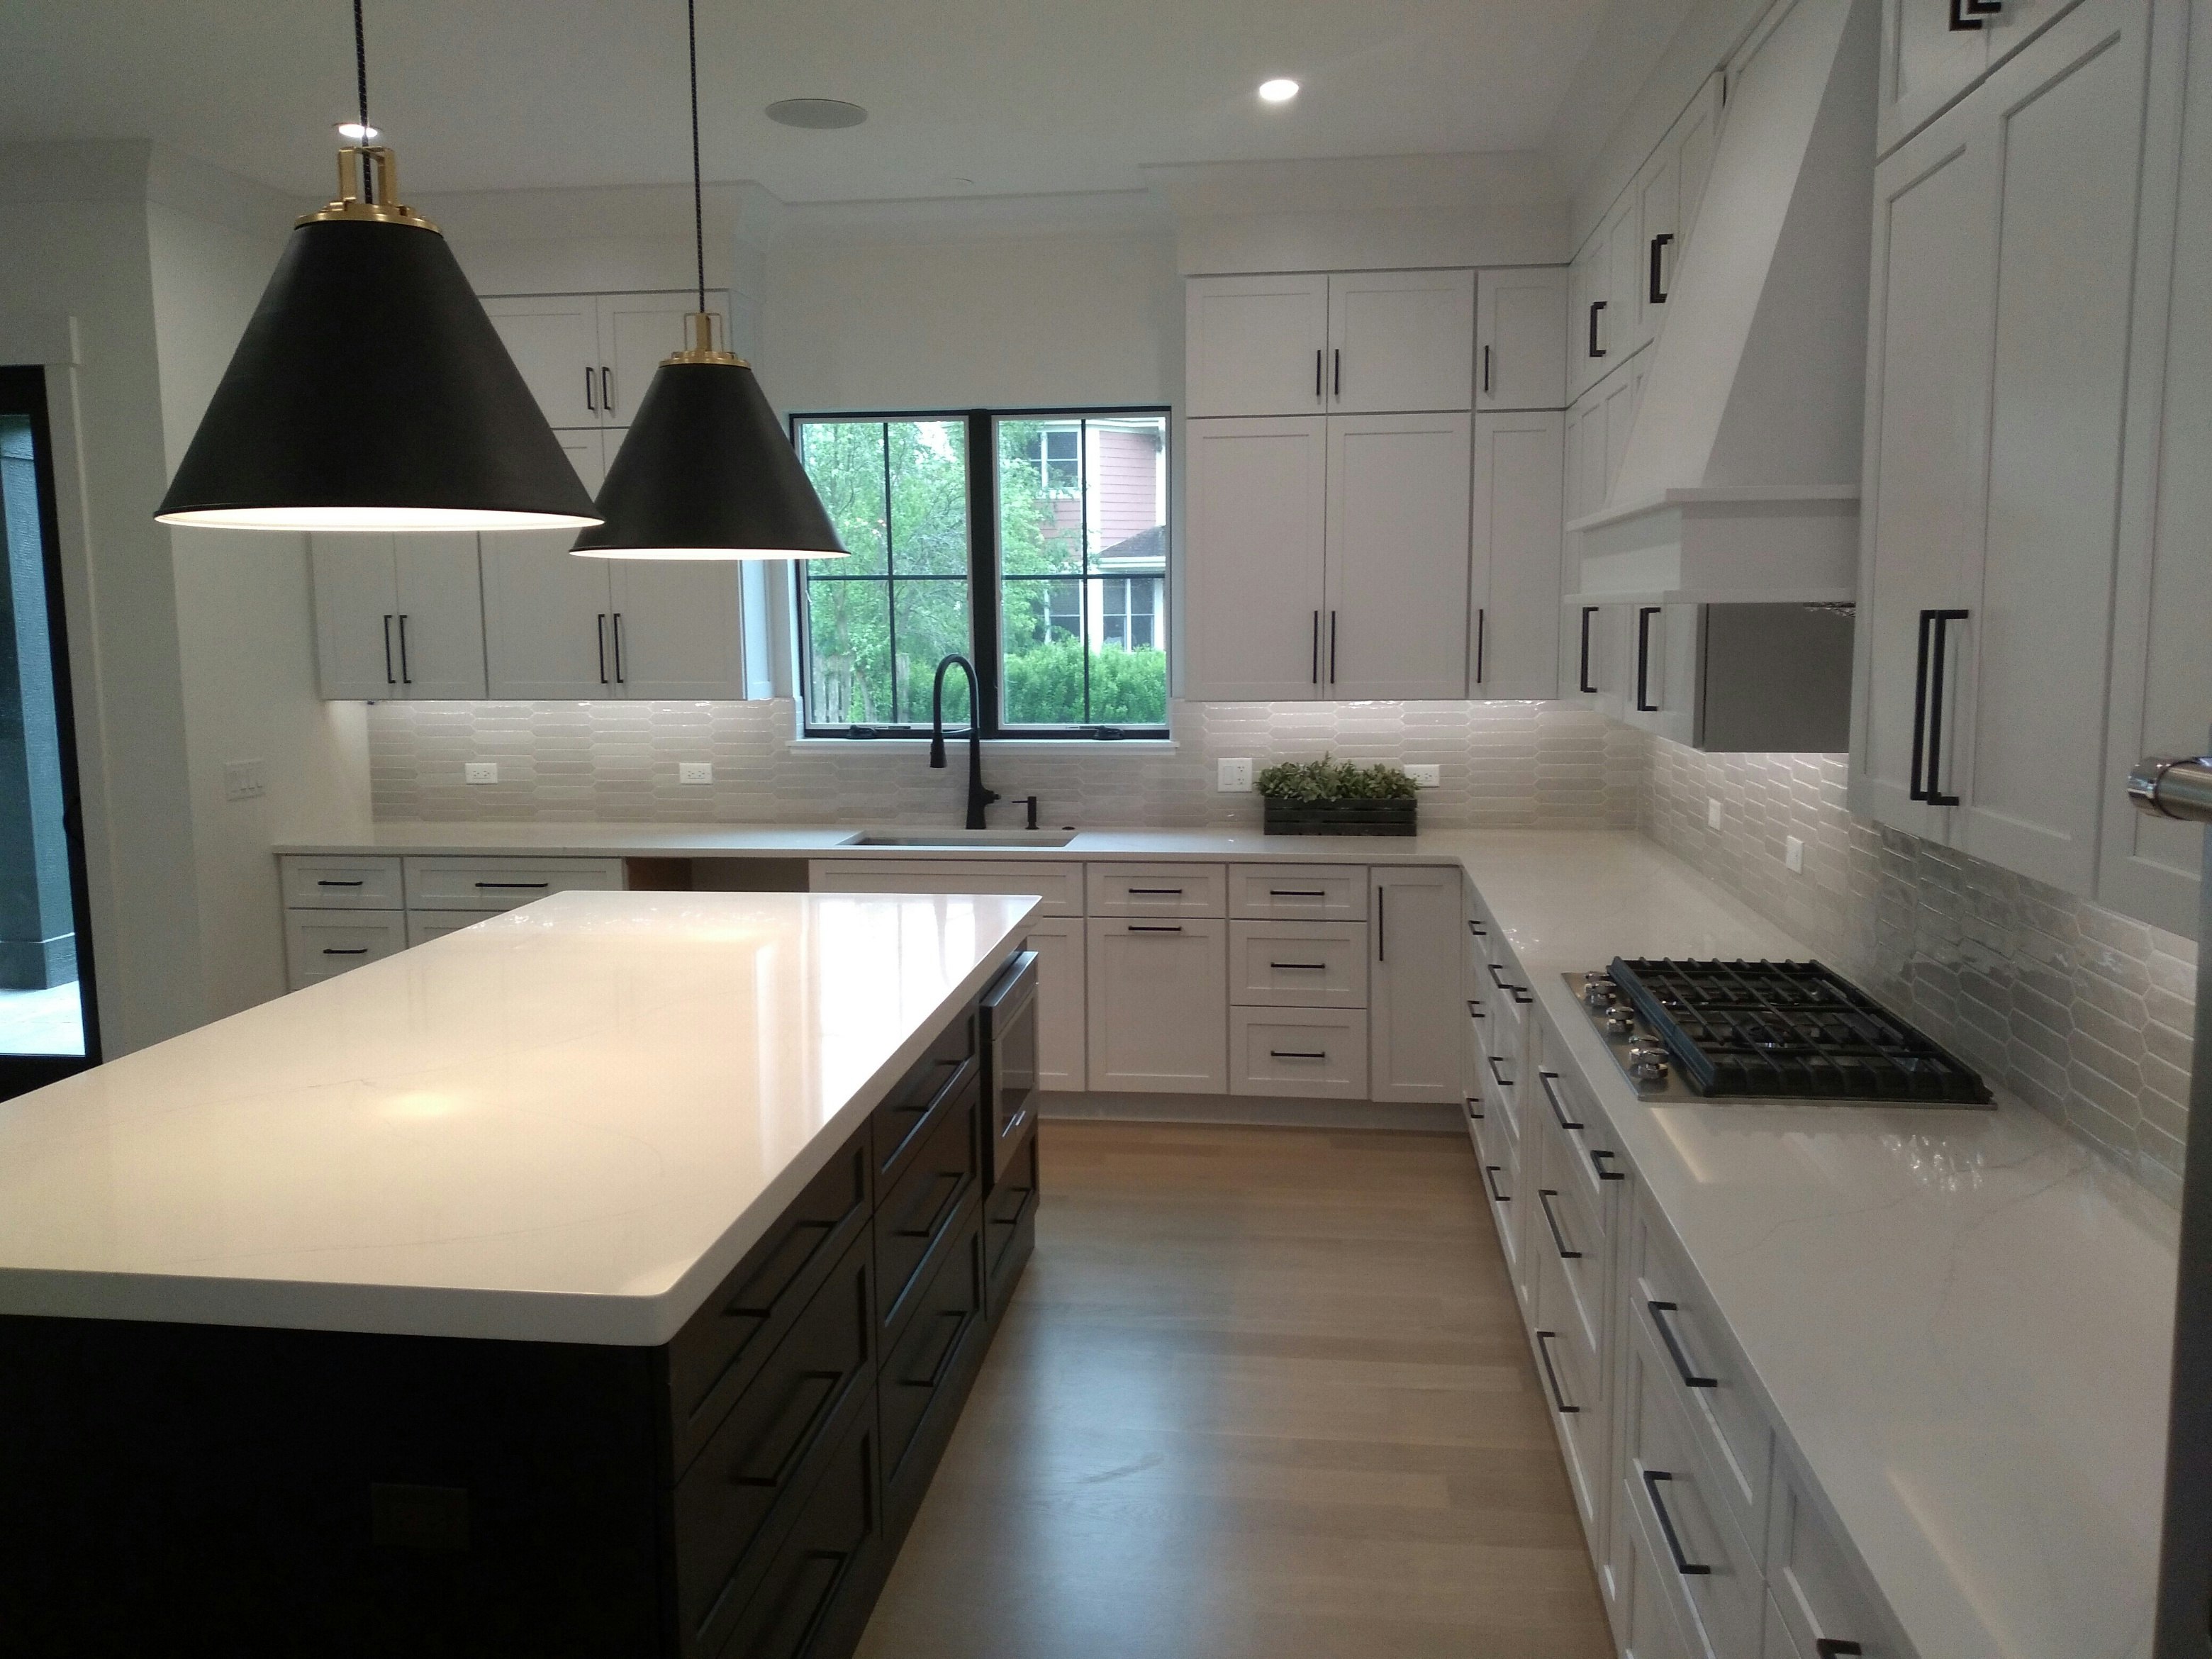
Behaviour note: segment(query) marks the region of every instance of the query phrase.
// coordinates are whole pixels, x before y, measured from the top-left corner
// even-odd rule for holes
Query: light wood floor
[[[1584,1544],[1467,1141],[1456,1136],[1054,1121],[1045,1124],[1038,1248],[860,1648],[863,1659],[1600,1659],[1611,1652]]]

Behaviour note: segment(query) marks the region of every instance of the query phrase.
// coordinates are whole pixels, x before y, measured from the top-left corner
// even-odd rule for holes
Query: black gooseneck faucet
[[[944,729],[943,690],[947,670],[957,664],[966,677],[969,690],[971,718],[969,726],[969,784],[965,827],[969,830],[987,829],[986,806],[1000,799],[996,793],[985,789],[981,777],[979,700],[976,678],[972,664],[963,656],[955,653],[945,656],[937,665],[933,692],[933,732],[929,764],[933,769],[944,769],[947,764]]]

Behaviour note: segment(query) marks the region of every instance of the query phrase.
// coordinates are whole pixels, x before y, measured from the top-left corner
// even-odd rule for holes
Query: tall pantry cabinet
[[[1488,650],[1500,634],[1552,639],[1559,593],[1557,467],[1552,467],[1550,515],[1540,500],[1498,514],[1470,499],[1486,422],[1501,419],[1520,441],[1488,475],[1510,489],[1543,489],[1540,465],[1530,471],[1525,421],[1504,410],[1513,396],[1560,399],[1564,384],[1562,273],[1449,270],[1191,278],[1187,287],[1186,488],[1182,695],[1196,700],[1459,699],[1470,696],[1554,695],[1556,662],[1527,648]],[[1512,684],[1493,684],[1492,663],[1512,665]],[[1498,613],[1492,584],[1514,611]]]
[[[2020,45],[1949,109],[1897,144],[1877,171],[1851,803],[1881,821],[2078,895],[2094,895],[2171,927],[2186,918],[2147,907],[2165,883],[2100,882],[2100,828],[2120,805],[2117,781],[2135,757],[2120,729],[2106,751],[2116,685],[2142,690],[2155,557],[2178,575],[2189,556],[2175,537],[2152,546],[2153,496],[2163,486],[2151,465],[2160,410],[2145,394],[2144,373],[2162,364],[2172,263],[2186,5],[2158,0],[2087,0]],[[1909,5],[1892,14],[1884,120],[1902,126],[1916,107],[1894,76],[1936,48],[1907,30],[1921,13]],[[2167,641],[2169,672],[2203,685],[2203,648]]]

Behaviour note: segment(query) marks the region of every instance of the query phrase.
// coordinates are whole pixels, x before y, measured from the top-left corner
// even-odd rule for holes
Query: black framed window
[[[999,738],[1166,736],[1168,411],[1148,409],[968,411],[796,416],[792,430],[802,459],[853,557],[806,564],[799,578],[805,732],[813,736],[896,737],[927,728],[935,665],[949,652],[969,655],[978,671],[983,732]],[[967,684],[957,673],[947,679],[947,724],[968,721]]]

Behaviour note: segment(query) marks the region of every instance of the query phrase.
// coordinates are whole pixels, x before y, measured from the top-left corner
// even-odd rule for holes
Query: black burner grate
[[[1838,1098],[1987,1104],[1991,1098],[1974,1071],[1818,963],[1632,960],[1615,958],[1608,970],[1692,1085],[1705,1096]]]

